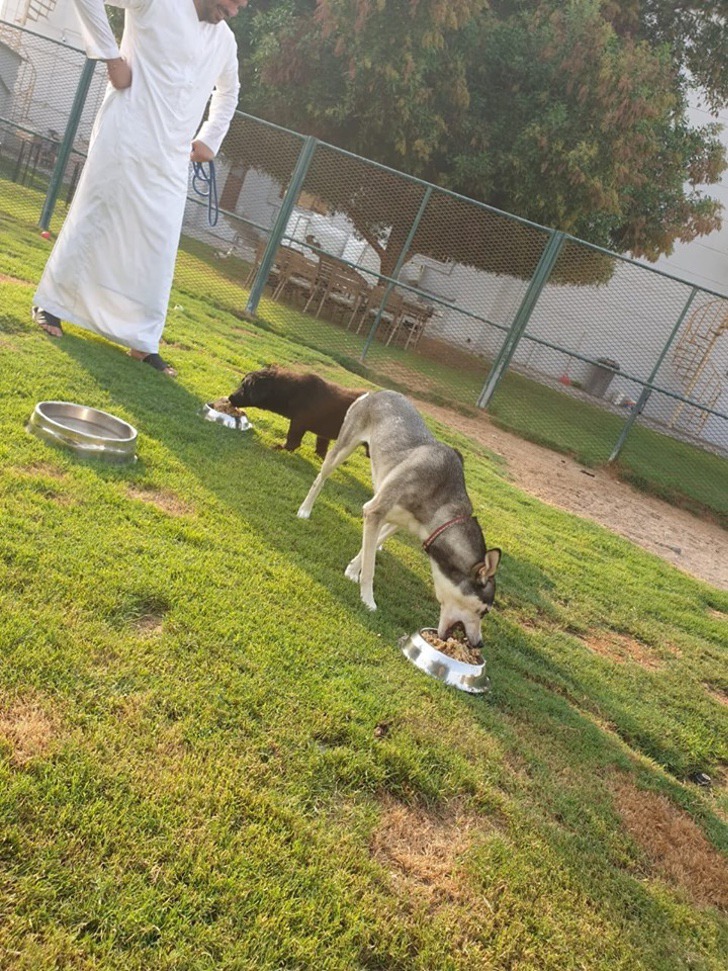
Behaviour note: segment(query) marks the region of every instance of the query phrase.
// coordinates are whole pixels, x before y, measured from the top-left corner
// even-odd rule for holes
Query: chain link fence
[[[85,159],[94,120],[105,91],[105,79],[100,71],[94,77],[93,62],[87,62],[84,52],[0,20],[0,178],[12,182],[17,190],[4,193],[4,209],[15,215],[25,214],[28,195],[24,189],[47,191],[54,174],[59,183],[57,191],[58,226],[71,200]],[[68,134],[68,145],[63,143]]]
[[[204,206],[191,199],[184,231],[211,248],[214,258],[240,260],[240,293],[231,288],[229,308],[261,318],[270,327],[330,354],[355,371],[414,394],[456,405],[486,407],[494,418],[540,442],[568,450],[594,465],[618,458],[629,441],[639,449],[660,447],[653,435],[667,436],[720,456],[728,455],[728,299],[622,257],[487,207],[314,140],[239,113],[217,162],[223,214],[216,230],[206,226]]]
[[[210,226],[207,201],[190,189],[180,249],[185,271],[176,280],[232,316],[246,316],[300,344],[316,348],[377,383],[464,409],[485,408],[495,421],[535,441],[566,451],[592,466],[618,459],[638,480],[646,463],[660,472],[668,496],[694,478],[700,505],[700,480],[728,482],[728,299],[615,254],[470,200],[300,134],[238,112],[216,162],[219,218]],[[14,186],[48,190],[38,222],[59,224],[77,181],[104,86],[83,53],[5,24],[0,32],[0,177]],[[14,193],[3,191],[4,207],[12,213]],[[728,498],[723,498],[718,514],[728,517]]]

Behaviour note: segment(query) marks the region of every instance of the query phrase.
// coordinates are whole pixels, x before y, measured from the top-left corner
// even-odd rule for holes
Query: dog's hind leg
[[[315,452],[321,459],[325,459],[330,443],[330,439],[325,437],[317,436],[316,439],[316,445]]]
[[[332,450],[328,452],[319,472],[299,509],[297,514],[299,518],[308,519],[316,499],[328,477],[365,439],[362,433],[365,423],[359,417],[362,405],[369,397],[366,393],[354,401],[348,410],[338,438]]]
[[[329,452],[324,460],[319,473],[315,479],[306,497],[297,512],[298,518],[309,519],[314,503],[326,480],[336,467],[344,461],[356,448],[361,442],[360,438],[352,439],[344,439],[340,438],[333,449]]]
[[[345,571],[345,576],[354,582],[358,583],[360,579],[361,569],[361,565],[363,549],[360,549],[359,553],[349,563]],[[386,539],[398,530],[399,526],[392,523],[386,523],[380,529],[376,542],[377,550],[381,549]]]

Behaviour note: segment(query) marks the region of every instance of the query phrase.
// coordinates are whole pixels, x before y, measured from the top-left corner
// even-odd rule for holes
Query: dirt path
[[[588,470],[568,457],[521,439],[492,425],[485,414],[473,418],[421,401],[417,405],[424,413],[472,438],[504,458],[513,481],[525,491],[552,505],[597,522],[621,535],[687,573],[723,590],[728,590],[728,532],[683,510],[641,492],[628,484],[620,482],[605,472]]]

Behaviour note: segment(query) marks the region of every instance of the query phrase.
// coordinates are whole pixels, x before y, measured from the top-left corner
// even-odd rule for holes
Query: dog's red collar
[[[469,515],[461,515],[446,522],[434,530],[422,544],[424,550],[427,552],[434,541],[446,530],[452,526],[461,523],[469,521],[473,517]]]

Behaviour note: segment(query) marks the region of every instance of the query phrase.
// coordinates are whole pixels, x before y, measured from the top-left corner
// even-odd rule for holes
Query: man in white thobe
[[[74,0],[80,16],[87,56],[106,61],[110,84],[94,125],[87,161],[72,204],[34,297],[33,319],[51,336],[61,337],[61,318],[129,347],[132,356],[170,374],[176,373],[158,354],[168,303],[187,194],[189,161],[209,162],[218,151],[237,106],[239,86],[236,39],[226,23],[248,0],[109,0],[111,5],[125,8],[125,26],[120,48],[115,43],[102,0]],[[209,99],[210,105],[207,120],[199,127]]]

